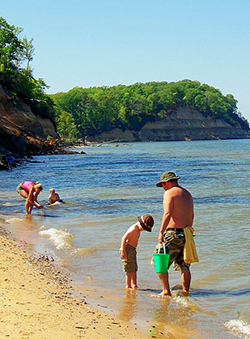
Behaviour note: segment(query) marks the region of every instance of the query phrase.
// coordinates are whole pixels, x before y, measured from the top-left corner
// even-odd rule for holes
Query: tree
[[[34,52],[34,48],[32,44],[33,38],[29,40],[25,37],[21,39],[19,36],[23,29],[19,27],[15,27],[14,25],[9,25],[4,18],[0,17],[0,83],[11,92],[11,99],[14,103],[19,97],[31,105],[34,112],[40,114],[53,118],[55,114],[54,109],[54,104],[50,98],[45,93],[45,89],[48,87],[42,79],[36,80],[33,76],[30,64],[33,59]],[[27,62],[26,67],[22,68],[22,65]]]
[[[13,26],[14,25],[9,25],[5,20],[4,18],[0,17],[0,49],[1,65],[3,64],[8,67],[11,63],[12,65],[16,62],[18,62],[21,51],[22,52],[23,48],[22,44],[18,37],[18,35],[22,32],[22,28]]]
[[[179,107],[182,106],[193,108],[207,116],[210,116],[215,119],[223,119],[234,126],[240,120],[243,127],[247,125],[237,114],[237,102],[232,95],[223,96],[220,90],[206,84],[201,84],[197,81],[186,80],[168,83],[167,82],[137,83],[128,86],[122,85],[107,87],[107,86],[87,88],[75,88],[66,93],[58,93],[50,97],[55,101],[57,116],[62,109],[72,114],[77,128],[81,135],[92,135],[118,127],[123,129],[140,130],[146,122],[162,119],[169,115]]]
[[[33,59],[34,52],[35,50],[33,44],[32,46],[33,38],[28,41],[26,37],[27,36],[25,36],[22,41],[23,48],[22,55],[23,53],[23,58],[28,61],[27,62],[26,69],[29,69],[30,67],[30,63]]]
[[[18,38],[19,33],[23,30],[21,28],[9,25],[1,16],[0,18],[0,81],[5,84],[5,83],[10,84],[13,79],[15,75],[17,70],[17,66],[19,62],[23,47],[21,42]]]
[[[74,119],[71,113],[65,111],[61,111],[61,114],[56,118],[57,130],[58,133],[61,138],[66,139],[72,139],[77,138],[78,134],[78,132],[75,124]]]

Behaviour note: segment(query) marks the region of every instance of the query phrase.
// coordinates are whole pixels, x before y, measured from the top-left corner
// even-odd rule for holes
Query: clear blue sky
[[[238,109],[250,123],[250,95],[249,91],[250,73],[250,0],[83,0],[45,0],[41,1],[27,0],[1,0],[1,16],[10,24],[23,28],[23,33],[28,39],[34,38],[35,55],[31,65],[35,78],[42,78],[50,87],[47,93],[66,92],[74,87],[112,86],[120,84],[129,85],[137,82],[164,81],[170,82],[187,79],[200,81],[221,90],[224,95],[233,94],[238,103]]]

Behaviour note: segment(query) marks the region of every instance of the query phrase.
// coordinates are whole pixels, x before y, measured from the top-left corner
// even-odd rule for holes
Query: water
[[[17,241],[28,243],[29,249],[52,256],[71,271],[80,291],[89,290],[88,302],[93,306],[114,314],[120,318],[134,322],[145,332],[158,338],[250,338],[250,301],[249,270],[250,230],[249,226],[250,188],[250,140],[218,140],[209,141],[108,144],[97,147],[76,148],[88,154],[42,156],[32,159],[39,162],[28,163],[14,170],[0,172],[0,212],[9,223],[3,226],[12,232]],[[180,273],[170,269],[170,284],[173,289],[173,298],[160,298],[156,296],[161,290],[161,284],[150,263],[152,253],[157,242],[158,231],[161,223],[163,189],[154,186],[161,174],[168,170],[175,171],[182,179],[178,182],[192,193],[195,206],[195,215],[194,226],[196,235],[195,240],[200,262],[191,265],[192,278],[191,291],[188,297],[183,297],[178,290],[181,283]],[[137,250],[139,267],[138,276],[139,289],[135,291],[124,291],[125,278],[119,256],[120,241],[122,236],[129,226],[136,222],[138,216],[147,213],[152,214],[156,222],[152,233],[142,232]],[[16,185],[25,180],[40,181],[45,188],[39,196],[39,202],[46,204],[50,188],[54,187],[66,204],[47,206],[42,210],[34,209],[31,218],[27,219],[24,212],[24,202],[15,191]],[[159,335],[159,328],[164,334]]]

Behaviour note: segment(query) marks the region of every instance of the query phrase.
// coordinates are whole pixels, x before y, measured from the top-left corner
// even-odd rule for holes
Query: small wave
[[[42,230],[38,233],[48,238],[55,244],[56,248],[60,250],[64,249],[68,249],[71,248],[71,240],[74,239],[74,235],[67,231],[51,228],[47,230]]]
[[[98,251],[102,250],[111,249],[109,248],[114,248],[117,244],[113,242],[105,242],[103,243],[99,243],[98,245],[94,245],[89,247],[76,248],[75,250],[70,253],[70,255],[75,256],[83,256],[90,255]],[[118,248],[117,251],[118,253]]]
[[[78,248],[71,252],[70,255],[75,256],[84,256],[93,254],[97,249],[96,245],[91,247],[83,248]]]
[[[22,211],[22,209],[17,209],[19,210],[15,210],[14,213],[21,213]]]
[[[242,321],[244,320],[240,320],[236,319],[238,320],[231,320],[227,322],[224,324],[227,329],[229,330],[246,336],[246,338],[250,338],[250,327],[249,323]]]
[[[13,206],[14,206],[14,204],[10,202],[7,202],[2,205],[4,206],[8,206],[6,207]]]
[[[7,224],[8,223],[11,223],[17,221],[23,221],[23,219],[16,217],[12,217],[14,218],[6,219]]]

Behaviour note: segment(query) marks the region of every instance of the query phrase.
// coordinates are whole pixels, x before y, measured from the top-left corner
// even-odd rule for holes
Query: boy
[[[58,193],[56,193],[54,188],[51,188],[49,192],[50,192],[49,201],[49,203],[50,205],[56,202],[63,202],[60,198]]]
[[[137,247],[140,235],[140,232],[145,230],[151,232],[154,224],[154,220],[152,216],[148,214],[142,216],[138,217],[137,216],[138,222],[132,225],[123,236],[121,241],[120,256],[123,266],[123,271],[126,272],[126,288],[137,288],[137,270],[138,270],[136,254],[136,247]]]

